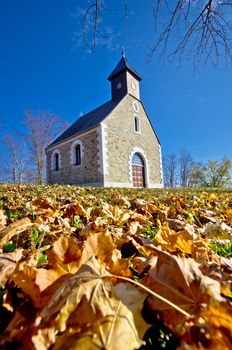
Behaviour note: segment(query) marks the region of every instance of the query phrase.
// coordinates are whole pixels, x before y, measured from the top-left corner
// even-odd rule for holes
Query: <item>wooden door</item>
[[[132,170],[133,182],[133,186],[136,187],[144,187],[144,171],[143,167],[139,166],[132,165]]]
[[[144,163],[142,157],[137,153],[135,153],[132,159],[132,173],[133,187],[145,187],[145,183],[144,168]]]

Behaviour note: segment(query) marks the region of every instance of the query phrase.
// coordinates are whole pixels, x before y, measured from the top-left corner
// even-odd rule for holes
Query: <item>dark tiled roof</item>
[[[84,132],[96,126],[101,123],[101,121],[107,117],[116,106],[119,102],[121,100],[111,100],[97,108],[92,111],[81,117],[73,124],[48,146],[48,148],[61,141],[65,140],[65,139],[75,135],[75,134],[79,134]]]
[[[140,82],[142,79],[138,74],[132,67],[128,62],[124,56],[123,56],[111,74],[109,75],[108,80],[110,80],[110,81],[116,76],[123,71],[126,70],[130,71],[131,73],[137,77]]]

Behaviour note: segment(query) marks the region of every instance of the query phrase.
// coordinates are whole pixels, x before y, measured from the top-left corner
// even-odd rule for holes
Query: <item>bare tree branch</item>
[[[232,19],[231,15],[232,5],[232,0],[177,0],[173,1],[161,0],[150,0],[152,4],[151,9],[157,33],[154,37],[154,45],[150,48],[149,59],[155,54],[160,58],[167,54],[170,58],[175,57],[179,57],[180,62],[183,55],[191,53],[195,67],[201,59],[204,63],[210,62],[215,66],[218,62],[221,55],[225,61],[232,61],[232,48],[231,25]],[[86,27],[92,26],[92,52],[97,44],[97,38],[105,37],[104,30],[104,19],[107,15],[108,10],[104,6],[104,0],[95,0],[91,5],[86,8],[82,23],[82,32],[84,37],[87,38]],[[119,14],[123,11],[125,19],[125,30],[127,33],[128,19],[130,14],[129,5],[134,7],[135,12],[137,6],[127,0],[121,0],[124,9],[118,9]],[[99,25],[101,21],[101,30],[99,30]],[[174,42],[176,43],[174,48]]]
[[[25,112],[25,116],[24,125],[27,130],[27,132],[24,136],[26,140],[32,157],[32,161],[35,165],[36,169],[36,183],[41,184],[43,183],[45,167],[45,149],[51,142],[55,138],[63,131],[67,128],[67,123],[64,123],[59,116],[46,112],[42,111],[38,111],[35,113],[29,110]]]

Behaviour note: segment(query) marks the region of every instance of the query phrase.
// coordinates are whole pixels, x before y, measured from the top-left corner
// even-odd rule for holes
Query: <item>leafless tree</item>
[[[214,65],[216,65],[220,56],[227,61],[232,61],[231,44],[232,0],[150,0],[143,5],[146,6],[152,5],[152,9],[154,22],[156,26],[156,31],[149,55],[151,57],[156,53],[160,57],[167,53],[171,55],[178,56],[180,60],[185,52],[189,52],[192,54],[194,66],[201,59],[204,63],[209,61]],[[93,50],[97,44],[97,39],[101,40],[106,34],[104,30],[104,19],[109,14],[109,10],[114,10],[124,14],[127,23],[127,19],[130,14],[130,7],[136,12],[136,8],[132,1],[126,0],[121,0],[121,7],[117,9],[112,9],[106,8],[104,0],[93,0],[86,3],[82,23],[82,32],[86,39],[87,35],[91,28],[92,36],[91,43]],[[177,42],[173,50],[173,39]]]
[[[25,145],[22,140],[19,141],[16,135],[5,133],[3,141],[5,145],[5,153],[1,155],[1,164],[2,176],[4,176],[6,182],[21,183],[23,182],[23,180],[26,164],[27,163]]]
[[[176,186],[177,165],[177,157],[175,153],[171,153],[173,154],[168,154],[164,157],[163,162],[164,183],[164,186],[167,187],[172,188]]]
[[[184,148],[179,151],[179,177],[180,187],[184,188],[188,187],[189,183],[190,175],[193,168],[194,164],[191,154]]]
[[[27,131],[24,136],[28,144],[29,150],[31,156],[31,160],[35,167],[35,182],[38,184],[42,184],[44,179],[45,171],[45,149],[52,141],[56,136],[67,128],[67,123],[63,121],[60,116],[54,114],[39,110],[36,112],[29,110],[25,111],[25,118],[23,124]]]

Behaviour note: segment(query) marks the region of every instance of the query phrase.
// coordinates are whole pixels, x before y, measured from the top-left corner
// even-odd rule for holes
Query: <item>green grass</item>
[[[231,243],[225,245],[225,244],[218,242],[214,241],[216,242],[211,243],[211,249],[217,254],[223,257],[230,258],[232,258],[232,242],[229,242]]]

